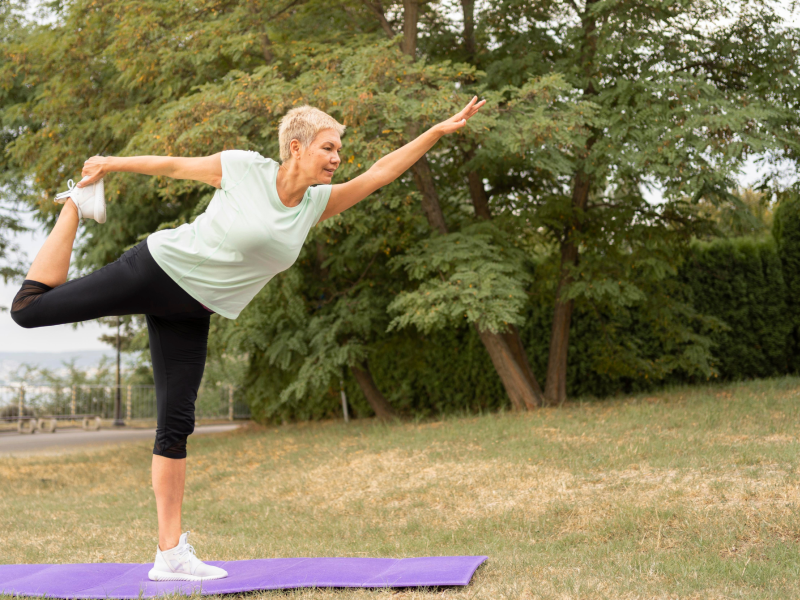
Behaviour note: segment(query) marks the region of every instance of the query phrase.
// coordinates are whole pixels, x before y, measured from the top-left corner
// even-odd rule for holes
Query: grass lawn
[[[596,403],[577,403],[524,415],[499,414],[390,425],[371,422],[301,424],[266,428],[253,426],[239,432],[190,439],[184,523],[201,558],[222,560],[302,556],[360,556],[393,557],[469,554],[489,555],[468,587],[437,590],[303,590],[249,594],[261,598],[488,598],[800,598],[800,520],[798,516],[798,427],[800,423],[800,378],[784,378],[721,386],[687,388]],[[0,458],[0,563],[75,562],[152,562],[156,543],[155,505],[149,481],[150,443],[136,443],[114,450],[96,450],[53,457]]]

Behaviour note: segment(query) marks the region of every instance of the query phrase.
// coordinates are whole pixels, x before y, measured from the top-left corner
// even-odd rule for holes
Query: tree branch
[[[377,17],[384,31],[389,38],[394,38],[396,34],[386,18],[384,12],[382,5],[380,0],[376,0],[373,2],[369,0],[362,0],[363,4]]]

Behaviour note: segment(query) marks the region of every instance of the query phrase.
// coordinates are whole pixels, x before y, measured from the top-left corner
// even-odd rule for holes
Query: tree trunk
[[[579,262],[579,251],[573,236],[573,231],[580,231],[583,217],[592,183],[592,178],[579,165],[574,178],[572,201],[573,214],[564,227],[561,243],[561,272],[556,292],[545,392],[546,402],[560,404],[566,400],[566,382],[567,360],[571,319],[575,301],[564,301],[562,297],[564,289],[572,282],[571,271]],[[597,40],[595,33],[597,23],[592,13],[592,6],[599,0],[587,0],[581,17],[583,30],[580,67],[586,80],[584,95],[590,97],[597,94],[594,84],[596,69],[595,61]],[[580,158],[585,160],[589,155],[599,133],[595,132],[588,138]]]
[[[373,410],[378,418],[382,420],[389,420],[397,417],[394,410],[375,384],[366,360],[359,366],[351,366],[351,370],[370,406]]]
[[[417,45],[417,35],[419,12],[419,0],[403,0],[404,15],[403,30],[403,52],[415,59]]]
[[[534,392],[537,407],[544,405],[544,396],[541,387],[533,372],[527,357],[526,351],[522,342],[518,328],[512,324],[509,331],[502,335],[508,345],[512,355]]]
[[[464,48],[466,52],[468,61],[473,64],[476,52],[476,44],[474,28],[474,8],[475,0],[461,0],[461,4],[463,13],[464,25]]]
[[[267,33],[265,27],[260,37],[260,41],[261,49],[264,60],[267,65],[271,64],[274,59],[274,56],[271,50],[271,41]]]
[[[471,169],[467,174],[468,186],[472,203],[476,217],[482,220],[491,220],[492,216],[489,204],[489,197],[486,191],[483,183],[483,179],[477,171]],[[475,155],[474,149],[470,148],[464,151],[465,164],[474,159]]]
[[[271,64],[274,58],[271,48],[272,43],[269,37],[267,30],[266,21],[270,19],[263,14],[261,14],[263,9],[262,9],[259,3],[254,2],[249,5],[249,11],[252,16],[254,23],[262,22],[258,38],[263,58],[266,64]]]
[[[493,333],[489,331],[481,331],[476,324],[476,329],[495,367],[516,410],[532,409],[542,404],[541,389],[530,368],[516,328],[506,334]],[[449,230],[444,219],[434,181],[427,161],[424,156],[412,169],[412,173],[423,198],[422,207],[431,227],[444,235]],[[524,360],[519,359],[521,354]],[[488,200],[486,204],[488,212]]]
[[[572,281],[567,269],[568,265],[576,264],[578,256],[577,248],[569,241],[562,243],[561,277],[557,287],[549,350],[548,367],[546,378],[545,397],[549,404],[560,404],[566,400],[566,376],[568,349],[571,320],[574,304],[573,299],[563,303],[561,296],[563,289]]]
[[[551,336],[545,392],[545,399],[552,404],[560,404],[566,400],[566,380],[567,360],[571,320],[574,304],[574,300],[564,301],[562,297],[563,291],[572,282],[571,271],[578,263],[579,257],[578,249],[573,239],[573,228],[579,228],[579,224],[568,224],[564,230],[561,245],[561,272],[556,294]],[[590,177],[579,171],[576,177],[573,191],[572,206],[580,211],[585,209],[591,184]]]
[[[424,155],[419,161],[412,166],[412,175],[416,184],[422,195],[422,209],[428,220],[431,227],[443,234],[448,234],[448,229],[443,214],[431,170],[426,157]]]
[[[518,333],[500,334],[479,330],[476,324],[476,329],[493,363],[516,410],[532,409],[541,404],[541,390],[531,371],[520,342]],[[423,156],[411,169],[415,183],[422,196],[422,208],[431,227],[442,234],[448,234],[448,227],[444,218],[435,184],[427,158]],[[413,57],[416,53],[416,41],[419,4],[417,0],[403,0],[404,12],[404,35],[403,52]],[[406,135],[410,140],[418,136],[414,123],[406,127]],[[490,217],[488,210],[488,200],[483,189],[482,182],[476,179],[483,193],[486,218]],[[524,358],[518,365],[516,358],[521,352]],[[378,6],[374,4],[370,6],[375,11]],[[527,375],[524,369],[520,365],[527,367]],[[511,344],[506,340],[510,338]]]
[[[362,0],[365,5],[378,19],[382,28],[389,38],[393,38],[396,34],[387,19],[386,19],[382,4],[380,0],[376,0],[373,2],[369,0]]]
[[[544,404],[544,397],[540,386],[531,368],[517,326],[511,326],[510,330],[502,335],[510,351],[511,355],[528,382],[533,391],[537,406]],[[492,216],[489,206],[489,198],[484,187],[482,177],[475,171],[469,171],[468,176],[469,190],[476,217],[483,220],[491,220]],[[474,152],[470,149],[466,154],[466,159],[471,160],[474,156]]]
[[[495,367],[516,410],[531,409],[543,404],[541,389],[530,368],[516,328],[507,334],[502,334],[479,330],[476,324],[476,329]],[[411,168],[415,182],[423,197],[422,207],[431,227],[443,234],[448,234],[448,229],[442,211],[432,174],[426,159],[424,157]],[[486,209],[488,213],[488,199],[486,199]],[[519,360],[520,354],[524,360]],[[481,190],[485,193],[481,184]]]
[[[467,176],[470,193],[476,217],[483,220],[489,220],[492,218],[489,206],[489,197],[485,190],[482,179],[478,173],[474,171],[470,171]]]
[[[476,322],[475,327],[483,344],[486,349],[510,399],[515,410],[531,410],[539,406],[540,398],[532,386],[515,359],[513,353],[502,334],[493,333],[487,330],[481,331]]]

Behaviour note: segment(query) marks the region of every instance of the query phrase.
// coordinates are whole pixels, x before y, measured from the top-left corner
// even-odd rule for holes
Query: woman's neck
[[[302,181],[302,176],[298,167],[292,159],[280,165],[276,181],[276,187],[280,201],[287,207],[294,207],[300,204],[309,186],[308,184]]]

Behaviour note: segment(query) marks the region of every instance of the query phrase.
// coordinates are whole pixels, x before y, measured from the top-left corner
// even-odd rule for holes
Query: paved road
[[[15,432],[0,432],[0,456],[40,454],[59,454],[67,450],[80,450],[94,447],[119,445],[129,442],[148,440],[154,440],[155,429],[132,429],[102,429],[98,431],[85,431],[81,429],[61,429],[51,434],[38,432],[26,435]],[[198,435],[225,432],[237,429],[240,424],[221,424],[213,425],[197,426],[193,435]]]

